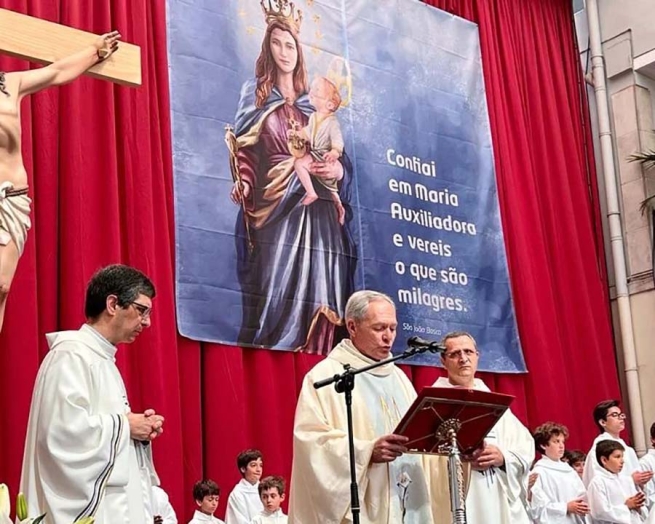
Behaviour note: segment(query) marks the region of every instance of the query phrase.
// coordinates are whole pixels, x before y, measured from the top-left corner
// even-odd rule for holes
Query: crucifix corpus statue
[[[0,332],[2,329],[8,293],[31,226],[30,215],[31,200],[28,196],[28,178],[21,152],[21,130],[20,111],[21,101],[27,96],[49,87],[69,83],[84,73],[128,85],[139,85],[141,81],[139,51],[137,46],[126,44],[127,53],[121,43],[121,53],[107,60],[117,49],[121,35],[116,30],[100,36],[0,8],[0,53],[50,65],[38,69],[10,72],[0,72]]]

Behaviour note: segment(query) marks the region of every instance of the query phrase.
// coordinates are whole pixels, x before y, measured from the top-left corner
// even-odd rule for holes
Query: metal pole
[[[448,437],[450,441],[448,458],[449,486],[451,503],[452,521],[453,524],[466,524],[465,500],[464,491],[463,469],[457,442],[457,434],[454,429],[450,429],[448,433]]]
[[[607,212],[616,287],[618,310],[626,380],[634,442],[636,450],[644,454],[647,450],[644,425],[637,356],[633,328],[631,308],[627,279],[626,261],[617,185],[617,180],[605,75],[605,69],[601,38],[599,16],[597,0],[586,0],[586,11],[588,20],[593,81],[597,106],[602,163],[607,204]]]

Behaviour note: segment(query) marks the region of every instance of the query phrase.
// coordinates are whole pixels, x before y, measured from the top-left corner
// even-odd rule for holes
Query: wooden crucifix
[[[84,47],[93,43],[97,35],[74,28],[0,8],[0,53],[43,64],[47,64],[72,54]],[[86,75],[115,82],[129,86],[141,86],[140,47],[135,45],[121,42],[120,51],[107,60],[99,63],[88,70]]]
[[[21,127],[20,112],[21,102],[25,97],[49,87],[63,85],[84,74],[130,86],[141,85],[140,50],[137,46],[121,43],[119,48],[120,32],[113,31],[100,36],[0,8],[0,53],[48,65],[41,68],[11,72],[0,72],[0,332],[3,326],[8,294],[31,227],[31,211],[32,201],[29,197],[28,177],[21,155]]]

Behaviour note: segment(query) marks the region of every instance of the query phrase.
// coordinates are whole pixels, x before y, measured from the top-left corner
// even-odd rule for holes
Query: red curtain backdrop
[[[218,480],[224,495],[218,514],[222,517],[229,489],[240,479],[234,462],[238,451],[251,446],[263,450],[266,474],[290,475],[294,407],[302,376],[318,359],[305,355],[202,344],[181,338],[176,331],[174,303],[174,223],[165,10],[164,0],[2,0],[0,6],[98,33],[117,27],[125,40],[142,46],[144,84],[135,90],[87,78],[37,95],[22,104],[23,150],[35,202],[34,225],[12,289],[4,331],[0,338],[0,478],[17,490],[31,392],[38,365],[47,350],[44,333],[78,327],[83,321],[84,282],[101,266],[118,261],[133,265],[150,274],[158,289],[152,328],[134,344],[120,349],[119,360],[134,411],[152,407],[166,416],[166,432],[155,444],[157,467],[182,523],[189,520],[193,507],[191,485],[203,476]],[[590,159],[587,113],[580,108],[582,79],[575,42],[570,0],[431,0],[430,4],[479,23],[501,208],[516,312],[529,375],[484,377],[493,389],[517,396],[513,409],[530,428],[549,419],[569,426],[571,446],[587,448],[595,433],[590,413],[597,401],[619,395],[608,302],[595,177]],[[432,383],[439,373],[436,368],[405,368],[418,388]],[[0,70],[23,69],[26,63],[2,57]]]

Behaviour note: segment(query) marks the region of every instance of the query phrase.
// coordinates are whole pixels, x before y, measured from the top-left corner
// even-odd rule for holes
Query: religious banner
[[[193,339],[234,345],[325,354],[345,334],[344,305],[354,290],[371,289],[387,293],[397,305],[398,326],[394,352],[402,351],[411,335],[438,341],[448,331],[468,331],[479,341],[480,369],[501,372],[526,372],[517,332],[498,203],[477,25],[413,0],[201,0],[167,0],[175,187],[178,323],[181,334]],[[439,365],[439,355],[426,354],[412,360],[414,364]]]

